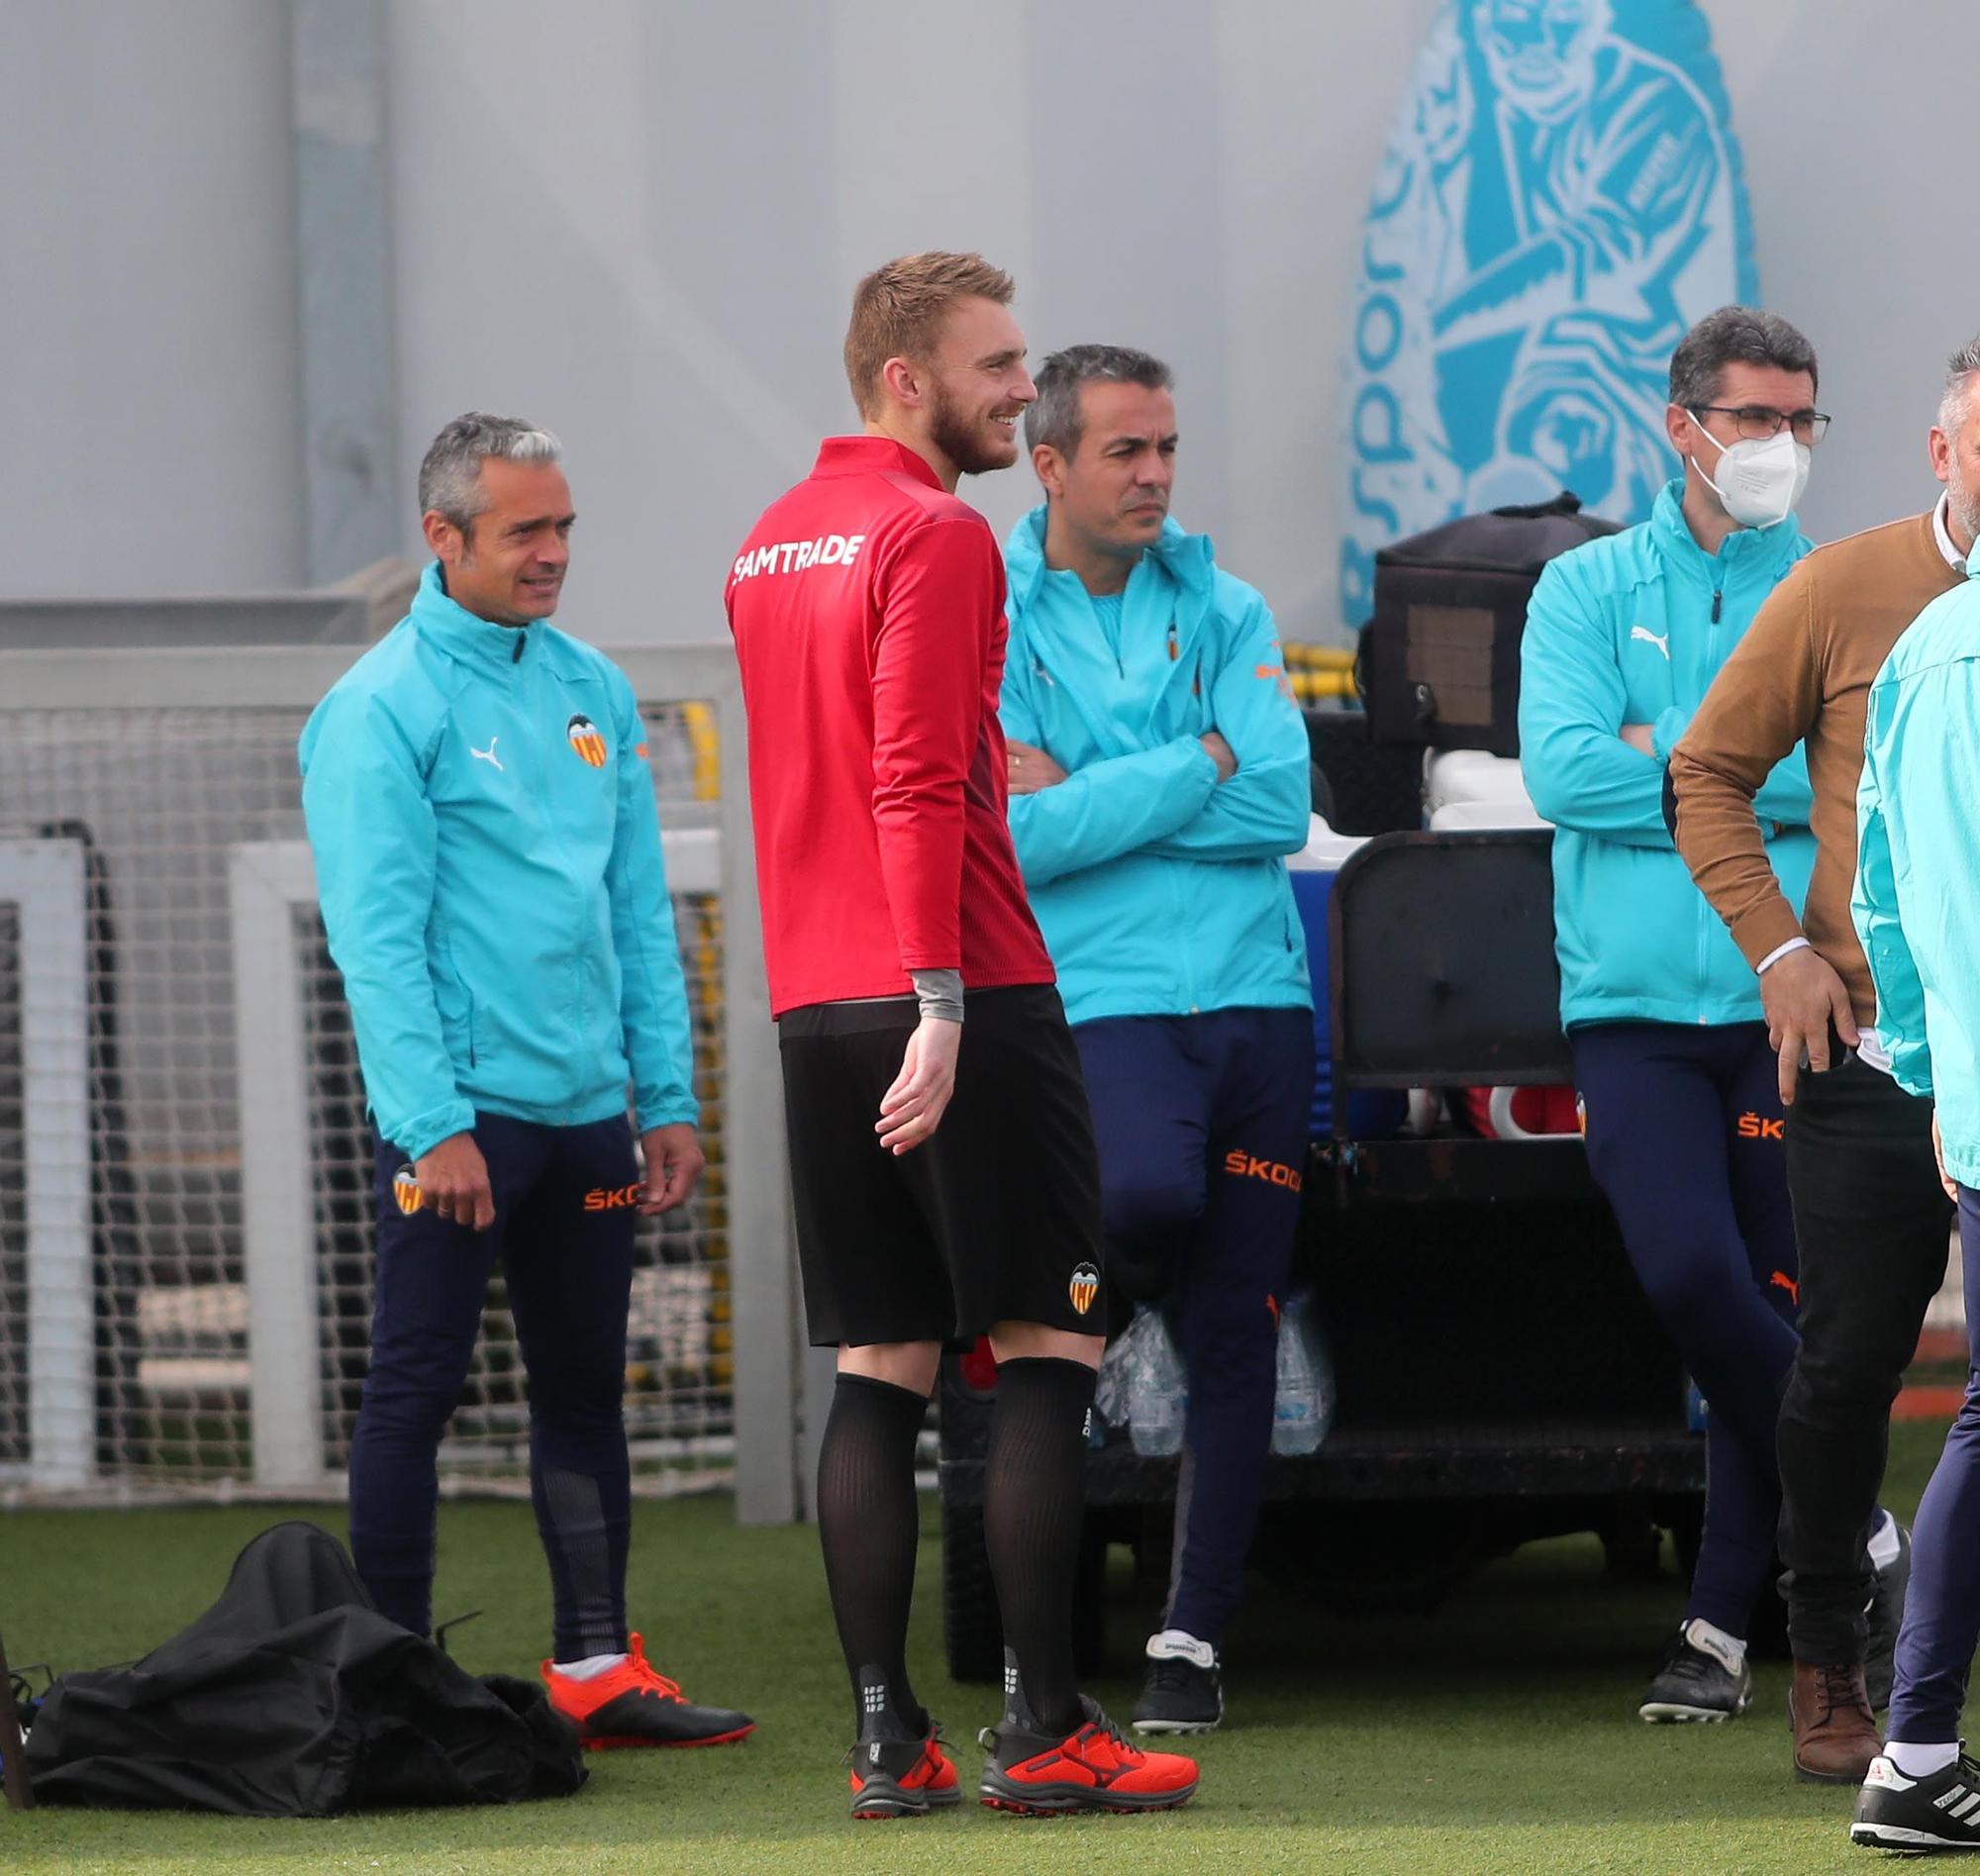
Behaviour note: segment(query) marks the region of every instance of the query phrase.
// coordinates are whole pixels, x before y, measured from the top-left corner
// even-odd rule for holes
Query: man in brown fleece
[[[1791,1712],[1796,1772],[1819,1782],[1859,1782],[1879,1747],[1864,1660],[1870,1603],[1896,1604],[1908,1566],[1905,1535],[1875,1511],[1888,1449],[1888,1414],[1946,1264],[1950,1209],[1936,1174],[1930,1104],[1901,1090],[1877,1041],[1875,992],[1849,914],[1857,851],[1856,803],[1868,690],[1892,645],[1928,603],[1958,584],[1980,529],[1980,339],[1954,355],[1928,447],[1943,492],[1933,510],[1820,548],[1799,562],[1767,600],[1671,754],[1667,774],[1674,838],[1699,886],[1757,972],[1788,1117],[1785,1151],[1801,1260],[1798,1351],[1777,1430],[1784,1502],[1779,1532],[1795,1665]],[[1803,918],[1798,920],[1776,881],[1751,805],[1758,786],[1796,742],[1805,743],[1818,850]],[[1897,1609],[1880,1606],[1878,1629],[1894,1632]],[[1876,1698],[1888,1697],[1888,1659],[1882,1659]]]

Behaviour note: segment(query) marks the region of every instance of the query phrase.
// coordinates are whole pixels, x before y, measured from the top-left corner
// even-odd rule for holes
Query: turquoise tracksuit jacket
[[[662,863],[645,738],[629,681],[606,656],[545,624],[510,629],[474,617],[447,598],[437,563],[426,570],[408,617],[338,681],[310,718],[300,741],[304,807],[330,947],[345,979],[370,1108],[382,1135],[412,1159],[472,1125],[476,1108],[555,1127],[592,1123],[625,1111],[630,1081],[642,1130],[696,1119],[687,1004]]]
[[[1891,1053],[1893,1072],[1909,1093],[1935,1098],[1947,1172],[1962,1185],[1980,1188],[1980,862],[1975,859],[1976,804],[1980,804],[1980,552],[1974,553],[1964,584],[1932,601],[1897,642],[1873,684],[1868,701],[1865,759],[1858,790],[1859,864],[1851,911],[1877,988],[1877,1033]]]
[[[1177,1016],[1237,1007],[1311,1007],[1304,938],[1283,858],[1306,843],[1311,804],[1310,750],[1270,612],[1257,591],[1217,568],[1208,537],[1188,535],[1171,520],[1129,576],[1116,655],[1076,573],[1049,570],[1043,560],[1044,507],[1018,522],[1006,543],[1010,636],[1000,714],[1006,736],[1044,749],[1069,773],[1066,782],[1009,801],[1014,842],[1033,906],[1052,957],[1070,1023],[1122,1016]],[[1214,727],[1231,745],[1239,766],[1226,784],[1198,740]]]
[[[1545,565],[1531,602],[1523,642],[1519,722],[1524,779],[1535,808],[1557,828],[1552,852],[1563,1026],[1638,1021],[1708,1026],[1756,1021],[1763,1015],[1756,977],[1673,848],[1662,806],[1665,761],[1719,670],[1773,588],[1810,546],[1792,516],[1767,530],[1734,530],[1715,555],[1700,548],[1680,513],[1681,480],[1659,492],[1650,521],[1559,555]],[[1798,746],[1771,774],[1755,800],[1775,873],[1799,913],[1815,854],[1805,754]],[[1654,757],[1620,741],[1623,725],[1651,724]]]

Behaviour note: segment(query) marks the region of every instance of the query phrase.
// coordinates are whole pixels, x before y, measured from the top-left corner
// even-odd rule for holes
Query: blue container
[[[1316,1070],[1309,1137],[1331,1137],[1334,1132],[1335,1104],[1332,1077],[1328,903],[1342,854],[1328,854],[1331,863],[1314,864],[1311,847],[1308,854],[1297,857],[1289,873],[1295,902],[1303,926],[1314,996]],[[1399,1132],[1407,1113],[1407,1094],[1388,1090],[1356,1090],[1347,1097],[1345,1117],[1349,1137],[1386,1139]]]

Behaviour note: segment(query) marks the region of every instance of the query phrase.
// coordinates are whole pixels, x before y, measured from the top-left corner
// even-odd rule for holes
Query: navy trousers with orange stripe
[[[473,1134],[489,1168],[497,1219],[486,1233],[441,1219],[399,1182],[411,1174],[404,1155],[382,1139],[376,1143],[377,1243],[371,1353],[348,1462],[351,1547],[357,1571],[379,1612],[420,1634],[429,1629],[436,1554],[438,1447],[467,1380],[491,1276],[499,1260],[528,1384],[532,1498],[552,1583],[554,1658],[566,1661],[627,1648],[625,1585],[630,1525],[630,1483],[622,1405],[639,1173],[627,1118],[559,1129],[481,1112]]]
[[[1277,1305],[1289,1284],[1313,1094],[1314,1038],[1311,1010],[1245,1008],[1177,1017],[1104,1019],[1075,1026],[1099,1155],[1110,1273],[1138,1295],[1170,1292],[1190,1391],[1166,1625],[1216,1644],[1238,1607],[1263,1487],[1276,1388]]]
[[[1570,1037],[1585,1114],[1590,1169],[1612,1204],[1632,1267],[1708,1405],[1706,1524],[1687,1613],[1742,1638],[1773,1559],[1781,1494],[1775,1433],[1782,1395],[1798,1346],[1794,1318],[1799,1266],[1787,1186],[1776,1059],[1762,1023],[1703,1027],[1638,1023],[1579,1027]]]

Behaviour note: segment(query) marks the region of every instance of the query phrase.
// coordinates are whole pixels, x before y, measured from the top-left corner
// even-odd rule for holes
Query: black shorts
[[[1003,1320],[1034,1323],[1078,1333],[1102,1333],[1102,1232],[1097,1157],[1078,1055],[1055,988],[1034,985],[968,991],[953,1096],[934,1136],[898,1157],[881,1146],[875,1130],[881,1098],[896,1078],[919,1017],[913,998],[808,1006],[785,1013],[779,1025],[794,1201],[810,1339],[816,1346],[957,1339],[978,1336]]]

